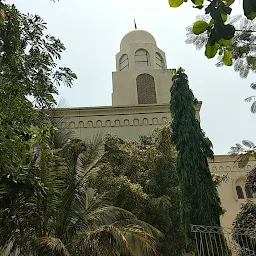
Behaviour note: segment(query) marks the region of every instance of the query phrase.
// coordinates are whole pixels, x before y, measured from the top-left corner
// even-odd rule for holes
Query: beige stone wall
[[[81,138],[91,138],[98,133],[110,133],[115,134],[124,139],[138,140],[140,135],[146,135],[152,132],[156,128],[162,126],[171,120],[171,116],[169,106],[169,104],[151,104],[147,105],[130,106],[106,107],[84,108],[80,108],[58,109],[53,112],[52,120],[58,127],[74,129]],[[198,120],[201,103],[195,106]]]
[[[159,70],[153,69],[151,70],[146,69],[142,70],[138,70],[118,72],[113,72],[112,75],[113,84],[112,103],[113,106],[117,106],[124,105],[129,106],[134,105],[138,105],[137,86],[136,82],[136,78],[141,74],[145,73],[150,75],[154,77],[155,86],[157,101],[158,104],[168,104],[170,100],[170,90],[172,83],[172,77],[174,70],[169,69],[167,70]]]
[[[222,175],[227,175],[227,180],[220,185],[218,189],[218,192],[221,199],[222,207],[227,211],[221,218],[221,223],[223,227],[231,227],[234,220],[236,216],[240,210],[241,204],[246,202],[246,195],[244,187],[246,180],[246,173],[256,167],[256,160],[253,159],[249,161],[248,165],[244,168],[239,168],[235,157],[227,155],[216,155],[214,162],[209,162],[211,172],[216,173]],[[236,189],[236,185],[241,185],[243,192],[245,196],[245,199],[238,199]]]

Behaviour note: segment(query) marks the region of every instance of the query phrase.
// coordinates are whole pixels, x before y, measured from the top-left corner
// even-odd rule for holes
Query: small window
[[[244,199],[244,195],[242,187],[238,185],[237,187],[236,185],[236,190],[238,199]]]
[[[253,194],[250,188],[250,187],[245,185],[245,190],[247,199],[248,198],[253,198]]]
[[[156,68],[159,69],[164,69],[164,62],[162,56],[158,53],[156,53]]]
[[[121,57],[119,64],[119,67],[120,71],[124,71],[129,69],[129,61],[128,56],[129,55],[125,54]]]
[[[136,51],[135,56],[135,62],[137,67],[142,67],[151,65],[150,64],[149,55],[147,51],[144,49],[140,49]]]

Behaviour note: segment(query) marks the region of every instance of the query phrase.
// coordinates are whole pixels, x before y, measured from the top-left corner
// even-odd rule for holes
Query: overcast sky
[[[115,54],[119,52],[120,41],[125,34],[134,28],[133,19],[136,18],[138,29],[144,29],[152,33],[156,40],[159,48],[166,53],[168,68],[177,68],[181,66],[185,69],[190,81],[190,86],[198,100],[203,102],[201,113],[201,126],[213,143],[215,154],[226,154],[233,145],[241,140],[246,139],[256,142],[255,138],[256,116],[250,113],[250,103],[243,102],[245,98],[252,95],[256,92],[250,89],[250,83],[256,81],[255,75],[251,75],[246,79],[241,79],[238,73],[234,72],[233,67],[215,68],[216,60],[207,60],[202,51],[196,51],[193,45],[186,45],[185,27],[194,22],[196,15],[201,12],[193,8],[189,2],[177,9],[171,9],[168,4],[168,0],[130,0],[126,1],[118,0],[62,0],[54,3],[49,0],[7,0],[7,3],[15,3],[19,10],[24,13],[39,14],[48,24],[48,33],[58,37],[65,45],[67,49],[63,55],[61,65],[70,67],[78,76],[72,88],[60,88],[60,96],[65,98],[70,107],[102,106],[111,105],[112,79],[112,73],[115,69]],[[237,0],[233,13],[242,13],[242,4]]]

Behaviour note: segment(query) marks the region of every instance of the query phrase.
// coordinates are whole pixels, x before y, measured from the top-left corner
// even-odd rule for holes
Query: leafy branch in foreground
[[[205,54],[207,58],[213,58],[217,53],[217,52],[221,53],[223,46],[228,46],[226,47],[223,54],[224,64],[228,66],[232,66],[232,59],[233,57],[232,48],[227,47],[230,46],[232,41],[231,39],[235,36],[235,32],[240,30],[228,21],[228,17],[233,12],[231,7],[235,0],[217,0],[207,1],[207,5],[204,0],[191,0],[195,8],[204,9],[205,13],[211,17],[210,21],[200,20],[196,21],[193,25],[193,29],[192,30],[194,34],[198,35],[205,32],[207,33],[207,42],[205,48]],[[253,20],[256,16],[256,4],[255,0],[243,0],[243,6],[244,14],[248,20]],[[169,0],[169,5],[172,7],[179,7],[183,2],[187,2],[187,0]],[[250,30],[246,32],[253,32]]]
[[[250,141],[246,140],[244,140],[243,139],[242,144],[237,143],[235,146],[231,147],[231,151],[228,153],[235,156],[237,156],[238,167],[240,168],[244,168],[248,163],[250,159],[256,159],[256,147],[254,143]],[[251,192],[256,193],[256,168],[254,168],[248,172],[247,175],[246,186]]]

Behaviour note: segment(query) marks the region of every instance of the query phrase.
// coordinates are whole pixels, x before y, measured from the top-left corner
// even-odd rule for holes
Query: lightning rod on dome
[[[134,18],[134,24],[136,30],[137,28],[137,27],[135,19]]]

